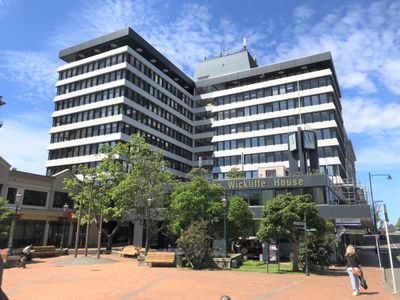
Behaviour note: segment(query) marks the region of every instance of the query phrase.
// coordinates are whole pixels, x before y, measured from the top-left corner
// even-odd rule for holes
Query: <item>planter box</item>
[[[224,269],[238,268],[241,264],[243,260],[241,254],[237,254],[235,255],[230,257],[224,258],[213,258],[213,260],[217,268]]]

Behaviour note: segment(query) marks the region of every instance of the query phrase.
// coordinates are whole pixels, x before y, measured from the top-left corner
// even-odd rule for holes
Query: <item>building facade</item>
[[[355,155],[343,123],[340,89],[331,54],[327,52],[259,67],[245,45],[241,50],[201,61],[195,68],[194,80],[189,77],[129,27],[121,30],[60,51],[60,57],[65,63],[58,70],[57,94],[55,98],[48,158],[46,163],[47,175],[51,177],[67,169],[72,170],[81,163],[94,168],[102,158],[98,149],[104,144],[114,145],[118,142],[127,142],[132,134],[141,134],[149,144],[164,151],[164,158],[169,164],[169,169],[182,178],[193,168],[198,166],[208,169],[211,178],[224,185],[227,195],[239,195],[246,199],[258,217],[265,202],[281,193],[288,192],[303,194],[310,193],[328,219],[347,218],[350,210],[366,227],[370,216],[363,192],[356,186]],[[318,169],[290,167],[292,146],[289,138],[293,133],[306,131],[313,132],[316,159],[305,153],[305,165],[313,160]],[[237,186],[227,178],[227,173],[234,168],[241,170],[245,178]],[[133,240],[142,243],[142,225],[135,221]],[[253,182],[259,182],[265,186],[247,186]],[[355,205],[356,210],[346,209],[347,205]],[[281,179],[283,186],[272,186]],[[299,186],[285,186],[289,181]],[[343,208],[335,211],[337,204],[341,204]],[[308,141],[301,140],[302,145]]]

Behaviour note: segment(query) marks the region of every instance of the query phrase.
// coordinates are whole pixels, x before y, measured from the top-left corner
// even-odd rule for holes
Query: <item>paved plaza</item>
[[[146,299],[220,299],[221,295],[229,295],[232,300],[267,299],[310,299],[353,299],[348,276],[341,272],[336,272],[336,276],[332,275],[312,275],[308,277],[301,274],[272,274],[232,271],[197,271],[164,267],[155,267],[139,266],[135,259],[123,258],[113,255],[104,255],[100,265],[94,258],[80,259],[81,263],[77,264],[71,264],[73,256],[42,259],[35,259],[34,263],[28,264],[26,269],[11,268],[4,271],[3,288],[10,300],[47,299],[69,300],[76,299],[105,299],[109,300]],[[369,285],[368,291],[358,296],[364,299],[400,299],[389,292],[383,284],[381,270],[377,268],[365,268],[365,275]]]

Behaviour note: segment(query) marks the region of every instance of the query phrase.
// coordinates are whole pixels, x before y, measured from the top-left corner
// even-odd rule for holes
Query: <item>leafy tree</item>
[[[399,217],[395,226],[397,230],[400,230],[400,219]]]
[[[187,229],[182,232],[181,237],[177,241],[178,246],[182,249],[185,254],[185,256],[191,265],[195,269],[199,269],[210,261],[212,256],[211,252],[210,243],[212,238],[208,233],[209,230],[207,221],[194,221]]]
[[[308,258],[309,262],[313,263],[316,267],[321,268],[329,266],[330,262],[330,257],[334,254],[335,241],[335,237],[333,233],[333,224],[329,221],[326,220],[325,234],[318,234],[310,233],[307,238],[307,250]],[[305,257],[306,249],[304,240],[300,243],[299,254],[299,259],[305,266]]]
[[[237,196],[233,196],[235,197],[230,198],[228,202],[227,220],[228,226],[228,234],[233,240],[237,240],[240,237],[245,237],[248,233],[253,224],[254,212],[250,211],[248,202]]]
[[[193,178],[198,176],[199,177],[206,177],[209,173],[210,172],[206,169],[204,168],[200,168],[194,167],[196,168],[192,168],[191,171],[186,174],[189,178]]]
[[[244,177],[244,172],[239,169],[239,168],[234,167],[230,169],[227,173],[228,174],[226,174],[229,179],[244,178],[245,176]]]
[[[181,183],[176,185],[171,195],[171,202],[167,214],[167,218],[169,219],[172,232],[178,236],[189,227],[192,222],[197,221],[208,221],[209,225],[213,232],[220,230],[221,224],[223,217],[223,208],[221,200],[224,194],[224,190],[222,185],[212,184],[209,183],[203,178],[195,176],[190,183]]]
[[[95,216],[92,220],[100,227],[99,212],[103,210],[105,224],[113,222],[114,226],[106,226],[101,230],[108,238],[107,246],[110,250],[113,237],[117,231],[121,223],[125,221],[129,214],[138,219],[146,219],[147,199],[152,198],[152,207],[161,207],[166,186],[172,179],[172,174],[164,169],[163,152],[159,150],[155,150],[145,142],[144,138],[136,135],[132,137],[129,143],[118,143],[115,147],[105,146],[100,149],[102,160],[97,168],[80,168],[78,173],[82,174],[83,179],[74,178],[65,180],[65,184],[71,195],[78,203],[82,203],[86,213],[90,206]],[[88,221],[87,217],[83,216],[83,222]]]
[[[306,213],[307,219],[307,228],[317,228],[317,234],[324,234],[326,231],[326,222],[320,214],[316,205],[311,199],[310,195],[294,195],[290,194],[282,194],[271,200],[266,203],[263,209],[262,214],[261,226],[257,234],[258,240],[263,241],[269,238],[279,239],[280,238],[286,238],[294,245],[293,254],[293,271],[298,271],[298,263],[299,245],[304,235],[304,233],[294,226],[294,222],[302,222]]]
[[[7,203],[6,199],[2,197],[0,197],[0,239],[1,241],[5,241],[6,244],[10,229],[10,223],[11,217],[15,214],[15,210],[9,209],[11,208],[6,207],[6,203]]]

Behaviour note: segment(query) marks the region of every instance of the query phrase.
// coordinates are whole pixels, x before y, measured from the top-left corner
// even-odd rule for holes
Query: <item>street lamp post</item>
[[[224,198],[220,201],[222,201],[223,208],[224,210],[223,214],[224,218],[224,241],[223,254],[225,258],[227,255],[226,246],[227,242],[226,237],[226,212],[227,200],[228,199]]]
[[[369,171],[369,181],[370,187],[371,201],[373,213],[373,219],[374,223],[373,226],[373,232],[376,233],[377,231],[376,217],[375,206],[373,196],[372,179],[372,177],[377,176],[382,176],[387,177],[387,180],[391,180],[392,178],[393,177],[389,174],[371,174]]]
[[[69,209],[69,206],[66,202],[63,207],[64,214],[63,223],[61,239],[60,244],[60,251],[64,250],[63,249],[63,245],[65,232],[66,214],[67,210]]]
[[[15,210],[15,214],[14,214],[12,223],[10,227],[9,244],[9,249],[8,254],[9,256],[13,255],[13,237],[16,226],[17,218],[17,214],[19,209],[19,205],[22,199],[22,196],[20,192],[18,192],[15,197],[15,202],[16,206]]]
[[[145,251],[145,255],[147,255],[149,248],[149,231],[150,225],[149,227],[150,219],[150,210],[152,202],[152,200],[153,199],[149,198],[147,200],[147,214],[146,231],[146,238]]]

